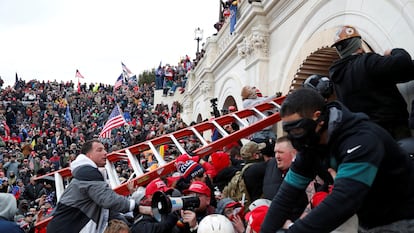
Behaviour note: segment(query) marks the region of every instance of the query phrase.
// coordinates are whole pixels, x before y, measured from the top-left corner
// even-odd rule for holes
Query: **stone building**
[[[194,121],[198,122],[211,118],[211,99],[218,98],[218,108],[226,110],[232,104],[241,110],[242,103],[240,92],[244,84],[258,87],[264,95],[272,95],[280,91],[284,95],[297,86],[310,74],[315,73],[327,75],[329,67],[338,56],[335,50],[331,47],[335,33],[340,26],[348,24],[356,27],[359,31],[368,47],[380,54],[388,49],[397,47],[406,49],[414,58],[414,0],[265,0],[250,3],[244,0],[238,5],[237,20],[234,33],[230,34],[228,18],[217,35],[209,37],[203,47],[205,54],[196,67],[190,74],[187,89],[181,101],[184,107],[183,118],[186,122]],[[398,86],[404,97],[411,103],[414,82]]]

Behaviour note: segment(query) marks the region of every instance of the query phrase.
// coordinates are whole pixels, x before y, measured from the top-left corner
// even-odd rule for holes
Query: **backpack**
[[[228,184],[224,187],[222,192],[223,196],[224,197],[228,197],[243,204],[245,206],[249,206],[251,202],[243,176],[244,171],[251,165],[254,163],[249,163],[244,166],[241,171],[237,171]],[[241,202],[243,198],[243,193],[244,195],[244,203]]]

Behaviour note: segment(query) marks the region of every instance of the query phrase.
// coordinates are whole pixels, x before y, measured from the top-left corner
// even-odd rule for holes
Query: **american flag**
[[[128,76],[132,74],[132,72],[127,68],[123,62],[121,62],[122,67],[124,74],[125,72]]]
[[[115,90],[121,86],[122,86],[123,82],[123,74],[121,74],[117,79],[115,85],[114,86],[114,90]]]
[[[80,74],[79,70],[76,70],[76,72],[75,77],[78,78],[82,78],[83,80],[84,76]]]
[[[100,138],[110,138],[112,129],[116,128],[123,125],[127,123],[124,118],[118,105],[116,105],[112,111],[107,122],[105,124],[102,130],[99,135]]]

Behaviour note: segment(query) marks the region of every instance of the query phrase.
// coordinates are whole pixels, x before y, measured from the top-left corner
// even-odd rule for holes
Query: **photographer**
[[[210,208],[210,202],[211,192],[209,187],[204,183],[200,181],[194,181],[184,193],[189,196],[183,197],[176,197],[174,201],[163,194],[159,195],[160,191],[166,194],[171,194],[174,196],[175,191],[167,186],[162,180],[158,178],[147,185],[146,190],[145,197],[140,204],[142,206],[148,206],[152,205],[153,210],[152,213],[138,215],[131,229],[132,233],[148,232],[155,233],[186,233],[197,232],[198,224],[205,216],[214,212]],[[198,197],[197,202],[190,200],[191,196]],[[158,210],[156,213],[154,210],[154,205]],[[166,204],[168,201],[170,205]]]
[[[209,113],[214,116],[214,118],[220,117],[220,112],[217,107],[217,103],[218,99],[216,98],[214,98],[210,100],[211,106],[213,110],[214,111]],[[214,128],[213,132],[211,137],[212,141],[215,141],[221,138],[222,138],[222,136],[216,128]]]
[[[200,201],[199,207],[194,209],[194,211],[190,210],[181,210],[182,220],[185,226],[184,231],[180,232],[197,232],[198,224],[204,217],[210,214],[214,213],[214,208],[210,205],[211,197],[211,191],[209,187],[204,182],[198,181],[193,181],[188,189],[184,191],[184,194],[189,195],[193,195],[199,197]]]
[[[181,232],[175,227],[179,216],[174,212],[171,213],[167,214],[161,216],[161,221],[159,221],[154,217],[152,213],[142,214],[135,216],[135,221],[131,229],[131,233],[158,233],[177,232]],[[164,192],[164,193],[168,194],[172,193],[173,189],[169,188],[159,177],[149,183],[146,188],[145,192],[145,196],[140,203],[141,206],[151,206],[153,194],[158,191]]]

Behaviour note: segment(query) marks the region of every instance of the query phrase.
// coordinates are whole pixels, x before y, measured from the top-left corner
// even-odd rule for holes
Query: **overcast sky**
[[[0,0],[0,75],[7,84],[14,84],[16,73],[26,81],[33,79],[44,80],[73,80],[76,84],[75,73],[77,68],[84,77],[86,82],[103,82],[109,84],[114,84],[116,79],[122,71],[121,61],[134,73],[138,74],[145,70],[158,66],[159,62],[172,64],[176,64],[182,56],[188,54],[191,58],[195,57],[197,43],[194,39],[194,31],[198,26],[204,30],[203,42],[216,31],[213,26],[218,20],[219,12],[219,0],[63,0]]]

